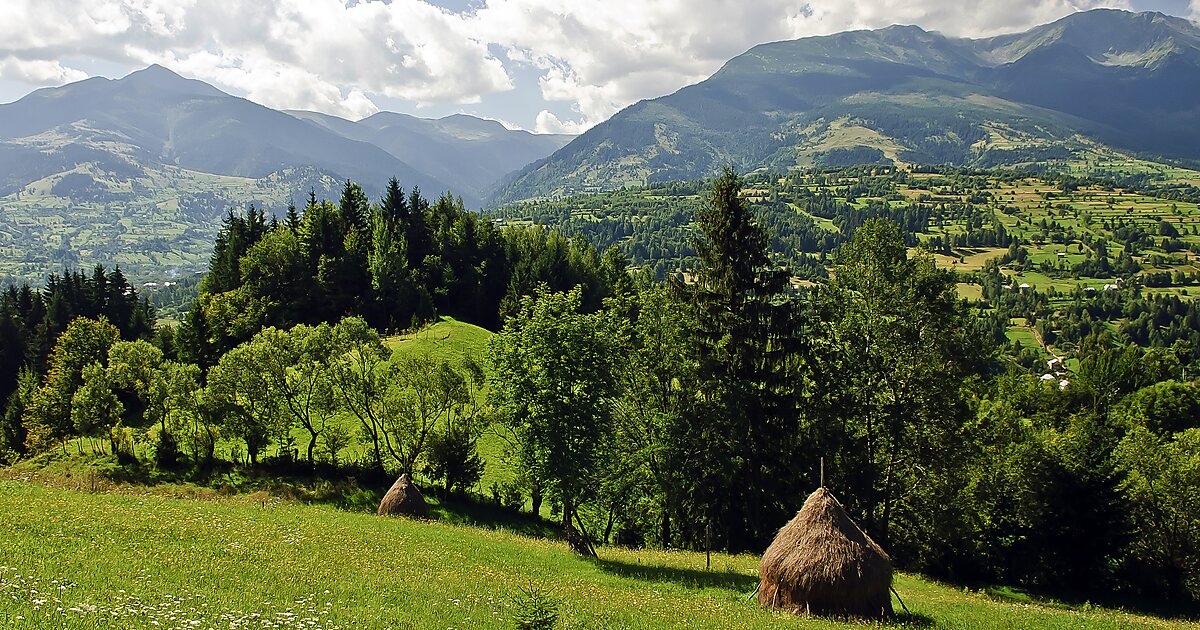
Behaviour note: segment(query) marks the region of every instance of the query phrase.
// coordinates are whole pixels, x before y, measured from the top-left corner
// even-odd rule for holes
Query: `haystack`
[[[871,618],[877,619],[892,616],[890,592],[892,577],[892,568],[889,556],[851,520],[829,490],[823,487],[810,495],[797,515],[780,530],[761,560],[758,596],[761,606],[781,609],[801,614]]]
[[[420,491],[411,481],[408,474],[402,474],[395,482],[384,496],[377,511],[377,515],[405,516],[423,518],[427,515],[427,506]]]

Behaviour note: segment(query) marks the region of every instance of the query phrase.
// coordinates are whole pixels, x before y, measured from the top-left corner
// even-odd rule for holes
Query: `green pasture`
[[[559,628],[834,628],[844,624],[760,610],[754,601],[757,557],[714,554],[708,571],[703,553],[600,548],[598,560],[576,556],[561,542],[438,522],[417,522],[280,500],[263,494],[211,499],[177,498],[114,488],[95,492],[53,488],[19,481],[0,481],[0,512],[5,534],[0,540],[0,626],[15,630],[52,628],[515,628],[514,614],[528,598],[521,590],[535,589],[558,604]],[[895,586],[910,612],[893,624],[899,627],[980,628],[1176,628],[1196,625],[1096,607],[1040,601],[1007,589],[962,590],[900,573]]]

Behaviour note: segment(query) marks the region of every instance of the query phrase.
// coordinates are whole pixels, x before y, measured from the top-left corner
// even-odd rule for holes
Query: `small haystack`
[[[797,515],[780,530],[760,562],[759,605],[804,614],[856,617],[879,619],[892,616],[891,597],[892,568],[889,556],[850,519],[831,492],[822,487],[810,495]]]
[[[427,506],[420,491],[411,481],[408,474],[402,474],[391,487],[383,498],[377,511],[377,515],[404,516],[422,518],[427,517]]]

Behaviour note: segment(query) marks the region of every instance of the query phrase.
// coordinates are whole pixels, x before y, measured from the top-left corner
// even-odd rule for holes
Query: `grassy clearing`
[[[485,359],[486,345],[493,333],[478,326],[445,317],[438,321],[416,332],[390,337],[385,340],[385,345],[402,353],[427,353],[439,358],[450,360],[473,359],[482,365]]]
[[[704,554],[603,548],[599,562],[577,558],[561,543],[441,523],[421,523],[252,497],[211,500],[180,499],[148,494],[94,493],[51,488],[18,481],[0,481],[0,518],[6,534],[0,540],[0,626],[17,629],[118,627],[507,628],[522,586],[537,585],[561,602],[561,628],[824,628],[840,624],[761,611],[746,598],[756,586],[757,557],[713,555],[713,571],[704,571]],[[1112,610],[1000,599],[983,592],[963,591],[901,574],[896,586],[913,614],[906,623],[917,627],[1162,628],[1186,625]]]
[[[966,300],[983,300],[983,288],[977,284],[973,284],[960,282],[955,285],[959,296]]]

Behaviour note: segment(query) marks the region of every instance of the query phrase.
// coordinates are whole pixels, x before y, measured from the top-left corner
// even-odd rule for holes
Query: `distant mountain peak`
[[[208,83],[199,80],[186,78],[171,70],[159,64],[153,64],[142,69],[135,71],[116,81],[116,85],[122,87],[130,87],[179,94],[188,94],[198,96],[231,96]]]

